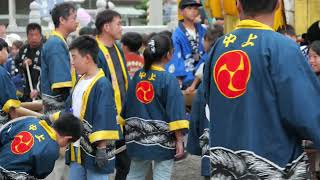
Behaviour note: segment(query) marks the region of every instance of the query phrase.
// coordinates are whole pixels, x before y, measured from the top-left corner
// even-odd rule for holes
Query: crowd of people
[[[51,13],[55,29],[49,37],[44,38],[40,24],[31,23],[26,27],[27,42],[22,42],[20,37],[13,34],[6,35],[5,25],[0,24],[0,174],[0,179],[34,179],[107,180],[109,174],[115,173],[115,180],[140,180],[145,179],[151,166],[153,180],[168,180],[172,177],[174,163],[185,157],[186,152],[201,157],[201,175],[206,179],[311,179],[307,154],[303,151],[302,140],[312,141],[312,147],[320,147],[320,113],[317,109],[320,104],[320,21],[315,22],[302,38],[298,38],[292,26],[287,25],[276,32],[272,29],[275,11],[279,5],[278,0],[237,0],[237,7],[241,21],[234,31],[225,35],[222,25],[204,25],[198,20],[201,3],[195,0],[181,0],[178,8],[183,18],[174,32],[166,31],[144,35],[134,32],[122,33],[121,14],[113,10],[107,9],[98,13],[94,21],[95,28],[85,26],[78,31],[79,36],[68,43],[68,36],[77,30],[77,8],[71,3],[66,2],[55,5]],[[41,100],[43,107],[38,116],[22,116],[20,110],[26,102],[35,102]],[[189,117],[185,109],[185,96],[194,95]]]

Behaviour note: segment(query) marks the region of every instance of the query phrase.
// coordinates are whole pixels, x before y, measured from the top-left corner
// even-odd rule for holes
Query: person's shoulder
[[[55,46],[60,45],[65,46],[63,41],[59,38],[55,36],[50,36],[49,38],[44,45],[44,46],[49,48]]]
[[[112,85],[109,79],[106,78],[108,77],[103,76],[99,78],[96,83],[97,86],[100,87],[104,88],[107,87],[109,88],[110,86],[112,89]]]
[[[0,64],[0,74],[1,76],[5,76],[9,74],[8,73],[6,69],[2,66]]]

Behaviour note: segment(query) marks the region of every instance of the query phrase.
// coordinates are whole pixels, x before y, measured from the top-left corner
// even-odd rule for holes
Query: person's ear
[[[103,26],[103,30],[107,32],[109,31],[110,27],[109,23],[105,23]]]
[[[63,138],[66,142],[71,143],[71,141],[73,137],[71,136],[64,136]]]
[[[59,17],[59,22],[61,23],[58,23],[63,25],[65,22],[66,21],[64,17]]]

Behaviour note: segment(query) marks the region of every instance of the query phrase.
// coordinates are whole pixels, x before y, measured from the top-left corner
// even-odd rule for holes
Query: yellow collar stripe
[[[236,29],[254,29],[265,30],[269,30],[274,31],[271,27],[267,25],[257,21],[251,20],[242,20],[236,27]]]
[[[44,129],[48,134],[52,140],[57,141],[57,136],[55,130],[47,124],[44,120],[40,120],[39,123]]]
[[[53,31],[52,34],[53,35],[58,37],[59,38],[67,45],[67,43],[63,36],[58,32],[57,31]]]
[[[83,120],[84,118],[84,117],[86,110],[89,97],[90,94],[93,87],[99,79],[105,76],[105,75],[102,69],[99,69],[99,71],[97,75],[96,75],[86,91],[84,93],[82,99],[82,103],[80,115],[80,119]],[[81,79],[78,81],[81,81],[82,77]]]
[[[151,68],[151,70],[160,71],[164,71],[166,70],[162,67],[154,65],[152,65]]]
[[[108,65],[108,69],[109,68],[112,80],[112,84],[114,91],[114,96],[116,105],[117,113],[119,114],[121,113],[122,105],[120,90],[118,82],[117,77],[115,70],[114,65],[111,59],[110,54],[108,50],[100,40],[96,36],[96,40],[99,46],[100,50],[101,50]],[[128,80],[124,63],[124,61],[120,52],[116,45],[114,45],[116,49],[118,57],[120,61],[121,66],[124,77],[125,83],[125,87],[127,91],[128,88]],[[109,57],[108,59],[105,57]]]

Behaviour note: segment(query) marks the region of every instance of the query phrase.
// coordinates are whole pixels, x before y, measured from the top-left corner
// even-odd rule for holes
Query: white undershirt
[[[195,41],[196,39],[196,32],[197,31],[186,28],[186,31],[192,36]]]
[[[82,106],[82,99],[85,92],[86,91],[93,80],[95,78],[91,78],[89,79],[83,79],[79,81],[75,87],[75,88],[72,94],[72,103],[73,115],[79,118],[80,118],[80,114]],[[72,144],[76,147],[79,147],[80,143],[80,140],[78,140]]]

